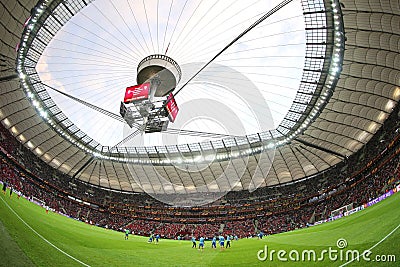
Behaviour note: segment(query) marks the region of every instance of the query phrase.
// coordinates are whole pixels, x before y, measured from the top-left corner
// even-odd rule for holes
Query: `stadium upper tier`
[[[168,9],[156,4],[160,1],[127,1],[125,10],[116,1],[52,0],[31,1],[20,0],[0,2],[0,58],[0,118],[3,125],[21,143],[45,163],[71,177],[100,187],[129,192],[145,192],[168,203],[162,194],[184,194],[191,199],[175,204],[207,204],[221,197],[229,191],[254,190],[259,187],[274,186],[315,176],[341,163],[358,151],[379,131],[400,100],[400,8],[398,0],[290,1],[271,1],[272,6],[258,11],[258,5],[236,6],[229,1],[219,1],[207,7],[197,0],[183,6],[168,3]],[[179,64],[182,78],[173,93],[180,108],[176,121],[163,133],[147,134],[140,125],[135,129],[130,129],[117,113],[126,87],[134,85],[139,62],[148,55],[167,54]],[[213,13],[224,5],[232,6],[220,14]],[[222,29],[220,25],[228,25],[233,30]],[[223,50],[236,36],[240,38]],[[102,12],[106,6],[110,12]]]

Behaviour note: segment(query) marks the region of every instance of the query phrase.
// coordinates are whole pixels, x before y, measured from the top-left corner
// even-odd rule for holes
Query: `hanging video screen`
[[[167,111],[169,120],[172,122],[174,122],[178,113],[179,109],[172,93],[170,93],[167,99],[167,102],[165,107]]]

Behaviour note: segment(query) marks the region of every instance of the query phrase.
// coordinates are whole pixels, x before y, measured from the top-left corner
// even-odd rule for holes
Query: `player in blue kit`
[[[260,233],[258,235],[258,239],[262,239],[264,235],[262,231],[260,231]]]
[[[212,248],[216,249],[216,236],[214,236],[212,240]]]
[[[199,251],[201,247],[202,251],[204,248],[204,244],[205,238],[201,236],[199,240]]]
[[[223,250],[224,248],[224,242],[225,240],[223,235],[220,235],[219,238],[220,249]]]
[[[156,240],[156,244],[158,244],[160,237],[160,236],[158,233],[155,237]]]

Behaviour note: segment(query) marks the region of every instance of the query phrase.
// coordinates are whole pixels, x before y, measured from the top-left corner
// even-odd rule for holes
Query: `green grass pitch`
[[[84,264],[93,266],[254,266],[340,266],[346,263],[345,252],[349,250],[357,250],[361,253],[370,247],[372,252],[368,257],[372,261],[356,260],[346,266],[400,266],[400,192],[385,200],[369,208],[345,218],[332,222],[308,228],[266,237],[261,240],[253,239],[243,239],[232,242],[232,247],[224,250],[211,249],[211,241],[206,241],[204,252],[191,248],[191,241],[160,240],[159,244],[147,244],[148,237],[130,236],[129,240],[123,240],[125,234],[88,225],[51,212],[47,215],[44,209],[25,200],[1,194],[0,205],[0,266],[83,266]],[[277,251],[282,250],[287,253],[280,256],[288,261],[279,261],[275,252],[272,261],[269,257],[264,261],[260,261],[257,256],[258,252],[265,249],[266,244],[268,249],[268,254],[273,250]],[[329,248],[338,250],[336,261],[330,260],[327,253],[322,254],[322,250],[328,250]],[[347,242],[347,247],[342,249],[343,254],[341,262],[337,241],[343,237]],[[312,255],[304,254],[305,261],[302,261],[302,252],[314,250],[317,258],[313,260]],[[374,259],[376,255],[390,260],[390,262],[378,262]],[[296,255],[292,250],[299,251],[299,261],[295,261]],[[259,257],[266,256],[264,252]]]

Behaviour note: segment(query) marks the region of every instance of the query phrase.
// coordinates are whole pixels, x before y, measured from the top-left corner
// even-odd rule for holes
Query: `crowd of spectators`
[[[316,221],[328,218],[334,210],[351,203],[358,206],[378,196],[394,186],[399,180],[400,133],[396,112],[376,134],[364,148],[330,170],[307,180],[279,186],[260,188],[252,193],[245,191],[231,192],[216,202],[207,206],[186,208],[166,206],[143,193],[134,193],[130,194],[103,189],[72,178],[55,170],[40,160],[30,151],[18,142],[4,127],[0,125],[0,159],[1,181],[9,186],[14,192],[20,192],[29,199],[37,199],[53,210],[69,217],[102,227],[118,230],[129,229],[138,235],[149,235],[156,232],[165,238],[173,238],[203,235],[209,237],[222,231],[227,234],[235,235],[241,238],[254,236],[260,231],[270,234],[288,231],[304,227]]]

